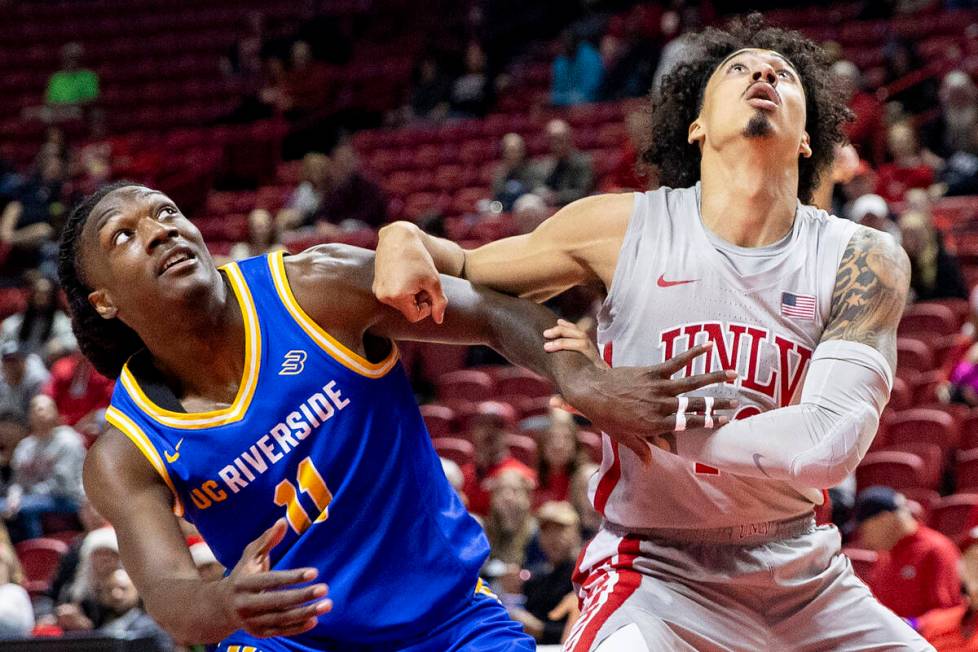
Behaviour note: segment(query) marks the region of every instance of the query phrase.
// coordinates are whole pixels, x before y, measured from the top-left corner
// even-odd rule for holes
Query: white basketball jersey
[[[619,257],[612,284],[599,317],[598,345],[612,366],[644,366],[660,363],[698,344],[712,341],[715,347],[676,377],[709,370],[736,369],[738,379],[689,394],[739,399],[735,418],[743,418],[797,401],[808,365],[828,319],[838,266],[856,225],[799,202],[792,230],[781,242],[765,248],[741,248],[725,243],[705,229],[699,213],[700,186],[638,193]],[[719,471],[654,448],[652,467],[646,467],[632,451],[603,435],[603,461],[589,488],[594,506],[609,521],[628,528],[710,528],[795,517],[822,503],[821,491],[794,488],[785,482],[742,477]],[[784,432],[784,438],[800,437],[804,433]]]

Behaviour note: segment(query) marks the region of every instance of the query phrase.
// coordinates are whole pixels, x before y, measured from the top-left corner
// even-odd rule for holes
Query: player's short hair
[[[845,142],[844,124],[853,118],[831,73],[827,56],[821,47],[798,32],[769,26],[760,13],[753,13],[744,18],[733,19],[724,29],[710,28],[687,37],[695,54],[691,60],[682,62],[664,77],[658,92],[652,93],[651,142],[642,155],[643,161],[657,167],[662,185],[672,187],[688,187],[699,181],[701,156],[699,146],[688,142],[689,125],[696,119],[702,108],[706,86],[717,66],[732,53],[745,48],[772,50],[784,56],[798,72],[806,97],[807,118],[805,128],[810,137],[812,157],[799,159],[799,198],[807,204],[811,201],[822,172],[832,162],[834,145]]]
[[[128,181],[118,181],[101,187],[83,200],[73,209],[66,222],[61,235],[58,266],[60,284],[66,295],[72,328],[81,351],[101,374],[113,379],[118,378],[125,363],[129,357],[144,347],[144,343],[135,332],[118,319],[103,319],[89,302],[88,296],[93,290],[84,279],[82,256],[79,243],[84,226],[95,206],[110,193],[125,187],[142,185]]]

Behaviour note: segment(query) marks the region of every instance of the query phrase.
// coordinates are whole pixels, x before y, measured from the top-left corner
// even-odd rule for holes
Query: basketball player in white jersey
[[[933,649],[897,616],[880,605],[853,573],[834,527],[816,527],[812,514],[824,491],[852,473],[871,443],[889,395],[896,360],[895,333],[908,294],[908,258],[888,235],[838,219],[808,205],[848,114],[830,83],[822,50],[796,33],[767,27],[756,14],[721,31],[712,29],[699,36],[699,54],[667,77],[652,110],[652,143],[644,158],[658,167],[665,187],[652,192],[591,197],[569,205],[528,235],[505,239],[468,251],[402,223],[384,229],[378,250],[374,293],[413,320],[442,316],[445,304],[435,269],[507,292],[542,300],[580,283],[601,282],[608,294],[599,318],[598,346],[612,366],[650,365],[709,341],[713,348],[685,369],[685,373],[734,368],[737,379],[693,394],[740,400],[732,423],[714,430],[683,430],[683,403],[673,433],[606,433],[602,466],[591,482],[591,498],[605,523],[581,555],[576,578],[583,611],[564,646],[569,651],[752,650],[776,651]],[[572,337],[549,347],[574,346]]]

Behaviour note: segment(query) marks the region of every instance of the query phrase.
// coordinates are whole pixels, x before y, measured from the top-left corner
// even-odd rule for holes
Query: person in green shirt
[[[83,51],[82,46],[77,43],[68,43],[62,48],[63,68],[51,76],[48,83],[46,94],[46,103],[50,105],[76,105],[90,103],[99,97],[99,82],[98,75],[93,71],[79,66]]]

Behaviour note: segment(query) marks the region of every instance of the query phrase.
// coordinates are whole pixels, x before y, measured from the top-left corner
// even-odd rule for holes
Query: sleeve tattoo
[[[889,235],[862,226],[852,237],[843,255],[838,271],[833,295],[830,319],[822,336],[822,341],[845,340],[863,343],[880,351],[895,370],[896,364],[896,331],[906,303],[910,276],[909,261],[905,252]]]

